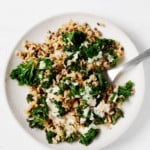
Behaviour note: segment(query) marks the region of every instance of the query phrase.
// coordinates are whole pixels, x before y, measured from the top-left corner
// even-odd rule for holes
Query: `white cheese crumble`
[[[85,123],[86,119],[87,118],[80,118],[80,122],[81,124]]]
[[[90,108],[88,107],[84,109],[83,112],[83,116],[85,116],[80,118],[80,122],[81,124],[85,123],[86,119],[87,116],[90,110]]]
[[[107,57],[107,58],[110,63],[114,61],[112,60],[114,60],[112,56],[108,54]]]
[[[79,51],[77,51],[74,55],[72,59],[67,61],[67,66],[70,66],[72,63],[77,61],[79,53]]]
[[[87,117],[88,113],[90,109],[89,107],[88,107],[84,109],[83,112],[83,116],[86,117]]]
[[[95,119],[93,113],[91,113],[90,120],[94,120]]]
[[[44,61],[40,61],[39,68],[39,69],[43,69],[47,66],[46,65]]]
[[[102,51],[99,51],[98,55],[91,58],[88,58],[88,63],[92,63],[97,60],[103,57],[102,55]]]
[[[85,86],[85,91],[81,93],[83,99],[86,100],[89,106],[95,106],[96,104],[96,99],[94,98],[93,97],[90,93],[91,89],[89,86]]]
[[[57,57],[61,57],[64,53],[59,50],[55,50],[54,53],[55,51],[54,56]]]
[[[81,45],[80,48],[84,46],[85,47],[87,48],[89,44],[89,42],[88,41],[84,41]]]
[[[77,82],[73,82],[71,83],[75,86],[78,86],[80,84]]]
[[[59,87],[57,86],[56,85],[53,89],[53,93],[57,93],[59,91]]]
[[[56,97],[56,96],[55,92],[56,94],[59,90],[59,87],[57,86],[53,87],[48,88],[50,89],[46,89],[47,97],[50,99],[52,99]]]
[[[50,110],[49,113],[50,117],[52,114],[53,117],[57,117],[59,115],[58,110],[55,105],[55,103],[54,105],[48,97],[46,100],[46,102]]]
[[[74,53],[66,51],[65,50],[65,54],[68,56],[72,55]]]
[[[58,92],[60,88],[57,86],[53,87],[51,87],[45,91],[48,93],[53,93],[54,94]]]
[[[109,113],[110,109],[110,104],[106,104],[104,101],[105,100],[101,101],[97,107],[95,108],[94,109],[94,113],[99,116],[102,117],[104,117],[106,111],[106,113]]]
[[[42,74],[40,74],[38,75],[39,79],[42,79]]]

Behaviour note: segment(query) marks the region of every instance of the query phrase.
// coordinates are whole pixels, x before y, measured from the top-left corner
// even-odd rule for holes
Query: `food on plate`
[[[122,109],[122,104],[127,101],[134,92],[134,84],[132,81],[128,81],[123,85],[116,87],[114,84],[107,81],[102,72],[111,69],[117,65],[119,61],[123,59],[124,53],[123,48],[117,40],[104,38],[98,28],[100,27],[92,29],[88,23],[80,24],[71,20],[64,24],[55,32],[49,31],[44,42],[42,43],[35,43],[27,41],[24,44],[25,50],[17,52],[17,56],[19,56],[23,61],[15,68],[11,71],[10,75],[11,79],[16,79],[20,85],[27,85],[29,88],[29,92],[26,97],[28,107],[26,111],[28,124],[32,128],[37,128],[45,131],[48,143],[57,143],[65,141],[69,143],[79,141],[81,144],[88,145],[97,137],[100,132],[100,126],[108,126],[115,125],[120,118],[125,116]]]

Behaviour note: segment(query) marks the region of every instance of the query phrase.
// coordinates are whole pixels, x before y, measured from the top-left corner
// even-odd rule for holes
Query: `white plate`
[[[6,80],[5,84],[8,103],[13,114],[25,131],[29,133],[33,137],[47,147],[47,149],[66,150],[70,149],[73,150],[98,150],[108,145],[114,141],[127,130],[134,120],[137,115],[143,100],[144,92],[144,70],[142,64],[138,65],[136,68],[122,76],[117,84],[124,84],[126,81],[131,80],[135,83],[135,87],[136,91],[135,95],[131,97],[129,101],[124,104],[123,109],[125,113],[125,118],[119,120],[117,124],[110,129],[103,128],[99,137],[90,145],[86,147],[78,143],[69,144],[65,143],[54,145],[56,144],[48,145],[44,134],[39,130],[34,129],[30,129],[26,121],[26,117],[24,111],[27,105],[25,98],[28,91],[26,87],[18,87],[17,82],[9,79],[9,73],[15,66],[19,64],[20,60],[15,55],[15,50],[23,49],[22,45],[22,41],[27,40],[37,42],[42,42],[48,30],[56,30],[62,24],[71,19],[80,23],[88,22],[92,27],[95,27],[97,22],[101,22],[105,24],[105,27],[96,27],[102,31],[104,37],[114,39],[120,42],[123,46],[125,50],[125,57],[124,62],[125,62],[136,56],[138,52],[134,45],[131,41],[122,31],[112,24],[106,20],[94,15],[89,14],[77,13],[72,13],[70,14],[65,14],[53,17],[46,20],[42,22],[35,26],[25,34],[17,44],[13,51],[13,52],[10,58],[6,72]]]

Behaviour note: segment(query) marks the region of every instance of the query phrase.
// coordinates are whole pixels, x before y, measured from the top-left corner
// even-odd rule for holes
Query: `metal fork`
[[[146,50],[137,56],[126,63],[118,67],[107,71],[107,75],[106,75],[110,82],[114,82],[120,75],[126,71],[127,71],[135,67],[136,65],[150,57],[150,49],[148,49]]]

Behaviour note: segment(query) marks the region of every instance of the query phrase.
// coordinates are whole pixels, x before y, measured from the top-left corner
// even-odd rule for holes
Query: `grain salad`
[[[106,25],[97,22],[97,27],[91,28],[88,23],[80,24],[71,20],[64,24],[56,31],[49,31],[43,43],[38,43],[27,41],[24,42],[24,51],[18,50],[16,54],[23,60],[18,66],[11,71],[10,75],[11,79],[16,79],[20,85],[27,85],[29,88],[29,92],[26,97],[28,108],[26,109],[27,121],[30,128],[38,128],[45,132],[48,143],[55,143],[66,142],[71,143],[77,141],[84,145],[88,145],[99,135],[101,126],[107,126],[115,125],[120,118],[125,116],[122,109],[122,104],[127,101],[132,94],[134,94],[134,85],[132,81],[128,81],[123,85],[115,87],[115,85],[107,81],[102,72],[113,68],[124,58],[124,50],[121,44],[117,40],[104,38],[98,27]]]

